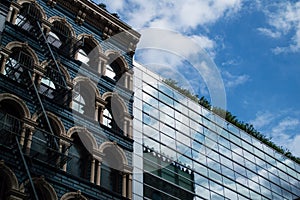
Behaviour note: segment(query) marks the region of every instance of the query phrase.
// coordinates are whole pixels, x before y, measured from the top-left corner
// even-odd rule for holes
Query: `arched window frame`
[[[13,41],[13,42],[8,43],[4,49],[0,52],[3,55],[1,69],[1,73],[7,76],[9,72],[8,69],[9,68],[17,74],[11,74],[11,78],[16,81],[20,83],[25,83],[30,80],[20,80],[19,78],[22,73],[22,77],[30,78],[28,73],[26,73],[31,71],[31,76],[34,80],[35,74],[35,73],[32,68],[40,66],[38,58],[34,51],[34,50],[31,49],[27,43],[22,43],[17,41]],[[19,57],[18,58],[19,59],[23,59],[19,62],[13,61],[15,63],[14,65],[10,65],[12,60],[15,60],[15,56]],[[24,55],[20,53],[20,52],[24,52],[25,57],[20,57],[18,55]],[[28,70],[23,70],[26,69]]]
[[[60,167],[64,164],[60,163],[62,154],[64,153],[62,147],[61,149],[61,144],[64,143],[63,138],[66,137],[66,134],[64,126],[60,119],[54,114],[50,112],[46,112],[52,130],[54,135],[50,132],[48,124],[43,113],[37,114],[36,112],[33,116],[31,120],[38,124],[38,127],[32,130],[29,135],[27,147],[27,152],[36,157],[36,158],[53,165],[59,165]]]
[[[99,119],[98,119],[100,123],[109,128],[110,128],[120,134],[122,134],[127,137],[132,138],[132,118],[130,114],[128,113],[128,109],[125,103],[117,93],[111,92],[107,92],[102,95],[102,100],[106,103],[99,103],[98,107],[97,107]]]
[[[70,129],[67,134],[67,137],[74,141],[74,138],[77,137],[77,142],[81,141],[75,145],[82,145],[81,149],[85,151],[86,156],[77,160],[85,166],[82,172],[80,172],[80,175],[85,175],[80,177],[85,179],[89,178],[92,183],[94,182],[95,164],[93,160],[93,155],[97,150],[97,143],[95,139],[91,133],[85,128],[84,128],[76,126]],[[65,171],[71,170],[70,169],[68,165],[72,164],[69,161],[64,167]],[[69,157],[73,157],[70,151],[69,150],[68,154]],[[89,167],[91,168],[89,171]],[[87,173],[90,172],[90,174]]]
[[[2,106],[5,108],[9,108],[10,111],[12,111],[14,106],[15,110],[12,114],[8,115],[11,116],[5,119],[9,119],[10,119],[19,123],[18,127],[16,130],[16,125],[5,127],[5,122],[1,121],[1,128],[9,129],[10,130],[3,132],[6,133],[13,132],[11,133],[17,132],[17,136],[18,134],[20,138],[20,145],[23,146],[25,142],[25,135],[28,125],[24,122],[30,121],[31,115],[29,110],[27,106],[23,100],[16,96],[8,93],[3,93],[1,94],[0,95],[0,103],[1,105],[4,101],[9,102],[10,102],[10,106]],[[14,115],[18,112],[19,116]],[[10,135],[13,137],[10,139],[14,140],[13,135]],[[5,114],[1,117],[5,117]],[[8,138],[4,139],[8,141]]]
[[[29,0],[18,0],[16,4],[19,8],[18,8],[12,4],[11,6],[13,15],[11,15],[11,18],[7,20],[20,27],[26,31],[30,32],[32,28],[36,27],[36,22],[39,21],[46,20],[46,15],[44,11],[40,5],[35,2],[33,2]]]
[[[120,184],[116,182],[121,181],[121,191],[113,191],[120,194],[124,197],[131,199],[132,195],[132,169],[133,168],[128,165],[128,161],[125,153],[116,143],[110,142],[106,142],[102,143],[99,148],[99,153],[102,155],[101,160],[99,163],[100,171],[99,169],[97,175],[101,181],[102,182],[98,184],[103,186],[104,187],[108,187],[102,184],[104,184],[106,180],[102,180],[104,179],[102,171],[103,169],[104,171],[108,168],[109,168],[111,173],[115,173],[115,175],[117,171],[119,175],[119,177],[113,176],[107,176],[112,178],[116,178],[117,179],[111,181],[115,182],[115,183],[112,184]],[[109,189],[115,189],[113,188],[106,188]],[[107,164],[109,165],[111,166],[107,166]]]
[[[59,103],[63,103],[64,101],[68,101],[69,96],[69,87],[67,86],[71,85],[70,78],[71,80],[69,73],[59,62],[58,65],[60,72],[57,69],[51,62],[50,62],[45,61],[41,63],[42,67],[43,75],[40,75],[38,83],[39,85],[39,92],[51,99],[55,99],[54,98],[58,96],[61,97],[58,99],[56,98],[56,102]],[[67,85],[64,84],[66,83]]]
[[[48,22],[52,24],[51,28],[48,33],[47,37],[47,41],[53,46],[62,50],[65,50],[66,53],[70,53],[73,40],[75,38],[76,34],[71,24],[68,23],[66,19],[58,16],[54,16],[48,19]]]
[[[78,41],[82,41],[79,43],[82,45],[76,46],[75,44],[75,57],[74,55],[75,60],[77,60],[81,61],[84,65],[89,67],[90,70],[91,68],[94,72],[101,73],[103,52],[102,54],[102,48],[99,42],[95,39],[93,35],[85,34],[79,34],[77,38]]]
[[[57,194],[52,185],[51,185],[45,180],[44,176],[40,176],[42,177],[33,177],[32,180],[33,183],[39,199],[44,200],[58,200]],[[34,199],[34,195],[32,190],[31,189],[30,182],[27,178],[27,180],[20,184],[20,191],[27,193],[31,196],[30,197]]]
[[[108,58],[108,60],[106,62],[105,75],[111,79],[115,81],[119,81],[122,78],[126,78],[122,76],[124,76],[126,71],[130,70],[129,69],[128,65],[124,57],[118,52],[111,50],[107,50],[105,53],[105,54]]]
[[[71,105],[70,105],[73,110],[90,118],[96,119],[96,113],[97,115],[96,108],[96,99],[100,98],[100,94],[95,84],[88,78],[79,76],[80,77],[76,77],[73,81],[74,88],[73,93],[73,97]]]

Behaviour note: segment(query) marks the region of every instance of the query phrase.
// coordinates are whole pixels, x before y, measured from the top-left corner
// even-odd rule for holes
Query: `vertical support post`
[[[96,181],[96,185],[100,185],[101,179],[101,163],[102,162],[98,161],[97,170],[97,176]]]
[[[122,196],[125,197],[126,197],[126,191],[127,189],[126,184],[127,180],[126,182],[127,177],[126,179],[126,175],[127,174],[123,173],[122,178]]]
[[[91,162],[91,173],[90,182],[93,183],[94,183],[95,175],[95,159],[93,158]]]
[[[126,196],[130,199],[132,199],[132,174],[129,174],[128,187],[128,196]]]
[[[21,134],[20,139],[20,144],[22,148],[24,145],[25,137],[26,127],[27,126],[23,125]]]
[[[124,136],[128,136],[128,123],[126,119],[125,119],[123,124],[123,128]]]
[[[2,58],[1,69],[1,74],[4,74],[5,68],[6,63],[8,58],[8,55],[2,55],[3,59]]]
[[[9,22],[11,21],[11,16],[13,11],[13,7],[10,7],[7,15],[6,21]]]

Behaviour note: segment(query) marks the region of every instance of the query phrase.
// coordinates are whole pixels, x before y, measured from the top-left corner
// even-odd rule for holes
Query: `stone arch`
[[[100,93],[96,85],[96,84],[93,83],[90,78],[81,76],[77,76],[79,77],[75,77],[73,80],[73,83],[74,87],[77,83],[82,82],[84,82],[88,84],[88,86],[89,86],[93,89],[95,93],[97,98],[101,97]]]
[[[99,42],[95,39],[93,35],[89,34],[86,34],[84,33],[77,36],[77,38],[78,40],[87,39],[92,42],[92,45],[93,43],[95,48],[96,46],[96,49],[99,56],[103,51],[101,46]]]
[[[76,191],[78,192],[70,192],[63,195],[60,200],[70,200],[74,199],[79,200],[88,200],[87,198],[82,195],[80,191]]]
[[[99,148],[99,152],[102,154],[104,153],[105,149],[110,148],[116,151],[115,152],[116,154],[120,156],[121,160],[121,161],[123,164],[124,165],[128,165],[128,161],[124,151],[115,143],[114,142],[106,141],[101,144]]]
[[[41,189],[43,193],[44,192],[47,192],[47,200],[58,200],[58,198],[55,190],[52,185],[47,182],[44,177],[45,176],[40,176],[42,177],[33,177],[32,180],[36,190]],[[21,184],[20,189],[20,190],[24,192],[25,191],[25,187],[30,183],[28,179],[23,183]]]
[[[118,103],[117,107],[118,106],[121,106],[117,108],[120,108],[123,114],[128,113],[128,109],[124,101],[123,100],[117,93],[113,92],[107,92],[102,95],[102,99],[105,100],[108,98],[112,98],[110,99],[114,101],[113,103]]]
[[[39,65],[39,60],[37,55],[33,49],[26,43],[23,43],[18,41],[14,41],[9,43],[8,43],[5,48],[11,51],[11,53],[14,48],[18,48],[25,49],[30,55],[31,56],[32,56],[35,65]]]
[[[25,102],[20,98],[12,94],[7,93],[4,93],[0,94],[0,102],[4,100],[10,100],[16,103],[19,107],[18,109],[23,112],[22,113],[22,114],[25,118],[30,119],[31,117],[30,111],[29,110]]]
[[[40,12],[42,17],[42,19],[47,20],[47,16],[43,8],[38,4],[36,0],[17,0],[17,3],[22,6],[24,3],[34,3],[37,8]]]
[[[69,28],[71,35],[73,38],[76,38],[76,34],[72,26],[66,19],[66,18],[61,17],[57,16],[53,16],[48,19],[48,20],[51,24],[55,21],[57,21],[61,22]]]
[[[18,190],[19,188],[19,186],[17,178],[13,171],[8,167],[5,164],[3,160],[1,160],[0,163],[0,169],[1,175],[7,175],[8,181],[8,186],[11,190],[12,189]]]
[[[123,55],[121,55],[121,53],[117,51],[113,50],[107,50],[106,49],[105,54],[109,59],[110,57],[109,62],[111,62],[111,63],[118,60],[118,64],[120,65],[122,72],[122,73],[128,70],[129,70],[129,68],[128,64],[125,59]]]
[[[46,111],[47,117],[51,119],[57,126],[60,134],[62,136],[67,135],[65,129],[64,125],[63,124],[59,118],[59,117],[52,113],[48,111]],[[44,116],[44,113],[34,113],[32,117],[32,121],[37,122],[37,119],[40,117]]]
[[[94,137],[87,129],[83,127],[76,126],[71,128],[70,128],[67,133],[67,137],[70,138],[71,138],[73,134],[77,133],[82,143],[83,143],[85,147],[89,152],[89,153],[93,154],[94,150],[98,149],[97,148],[97,143]]]
[[[65,76],[67,84],[69,81],[69,83],[72,82],[71,79],[71,77],[68,71],[62,64],[58,62],[58,65],[60,69],[64,76]],[[46,70],[47,65],[48,67],[49,62],[47,61],[43,61],[41,64],[41,68],[44,70]]]

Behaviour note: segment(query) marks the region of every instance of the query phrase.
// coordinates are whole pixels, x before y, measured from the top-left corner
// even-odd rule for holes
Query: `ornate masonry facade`
[[[132,199],[132,162],[133,142],[132,135],[133,73],[132,58],[140,35],[118,19],[92,2],[85,0],[5,0],[0,3],[0,124],[0,199],[59,199],[63,200],[74,199]]]

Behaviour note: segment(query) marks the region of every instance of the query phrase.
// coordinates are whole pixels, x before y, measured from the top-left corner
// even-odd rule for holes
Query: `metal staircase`
[[[35,127],[41,130],[47,140],[47,154],[48,156],[46,162],[57,165],[55,167],[60,167],[70,159],[64,152],[60,152],[60,147],[58,143],[60,138],[55,135],[44,105],[43,100],[44,96],[40,95],[40,91],[33,75],[33,61],[31,57],[21,50],[13,59],[8,60],[8,65],[5,69],[5,73],[4,75],[20,83],[25,85],[34,106],[36,106],[36,113],[41,114],[45,127]],[[37,40],[39,45],[47,60],[49,66],[44,77],[52,81],[55,85],[55,94],[53,100],[54,102],[61,98],[65,99],[62,101],[68,101],[71,96],[65,96],[70,92],[64,76],[49,43],[40,23],[41,15],[38,9],[31,2],[27,7],[20,11],[20,14],[17,19],[17,26],[23,30],[34,36]],[[0,112],[0,148],[5,148],[12,151],[13,155],[19,157],[22,162],[21,163],[25,169],[27,178],[28,178],[31,186],[34,198],[39,200],[31,175],[27,157],[28,155],[24,154],[20,140],[20,134],[22,121],[14,116]],[[34,152],[36,153],[28,156],[33,159],[38,156],[38,152]],[[62,150],[66,152],[71,145],[71,141],[68,141],[69,147]],[[44,95],[48,91],[44,91]],[[49,90],[50,88],[45,89]]]

